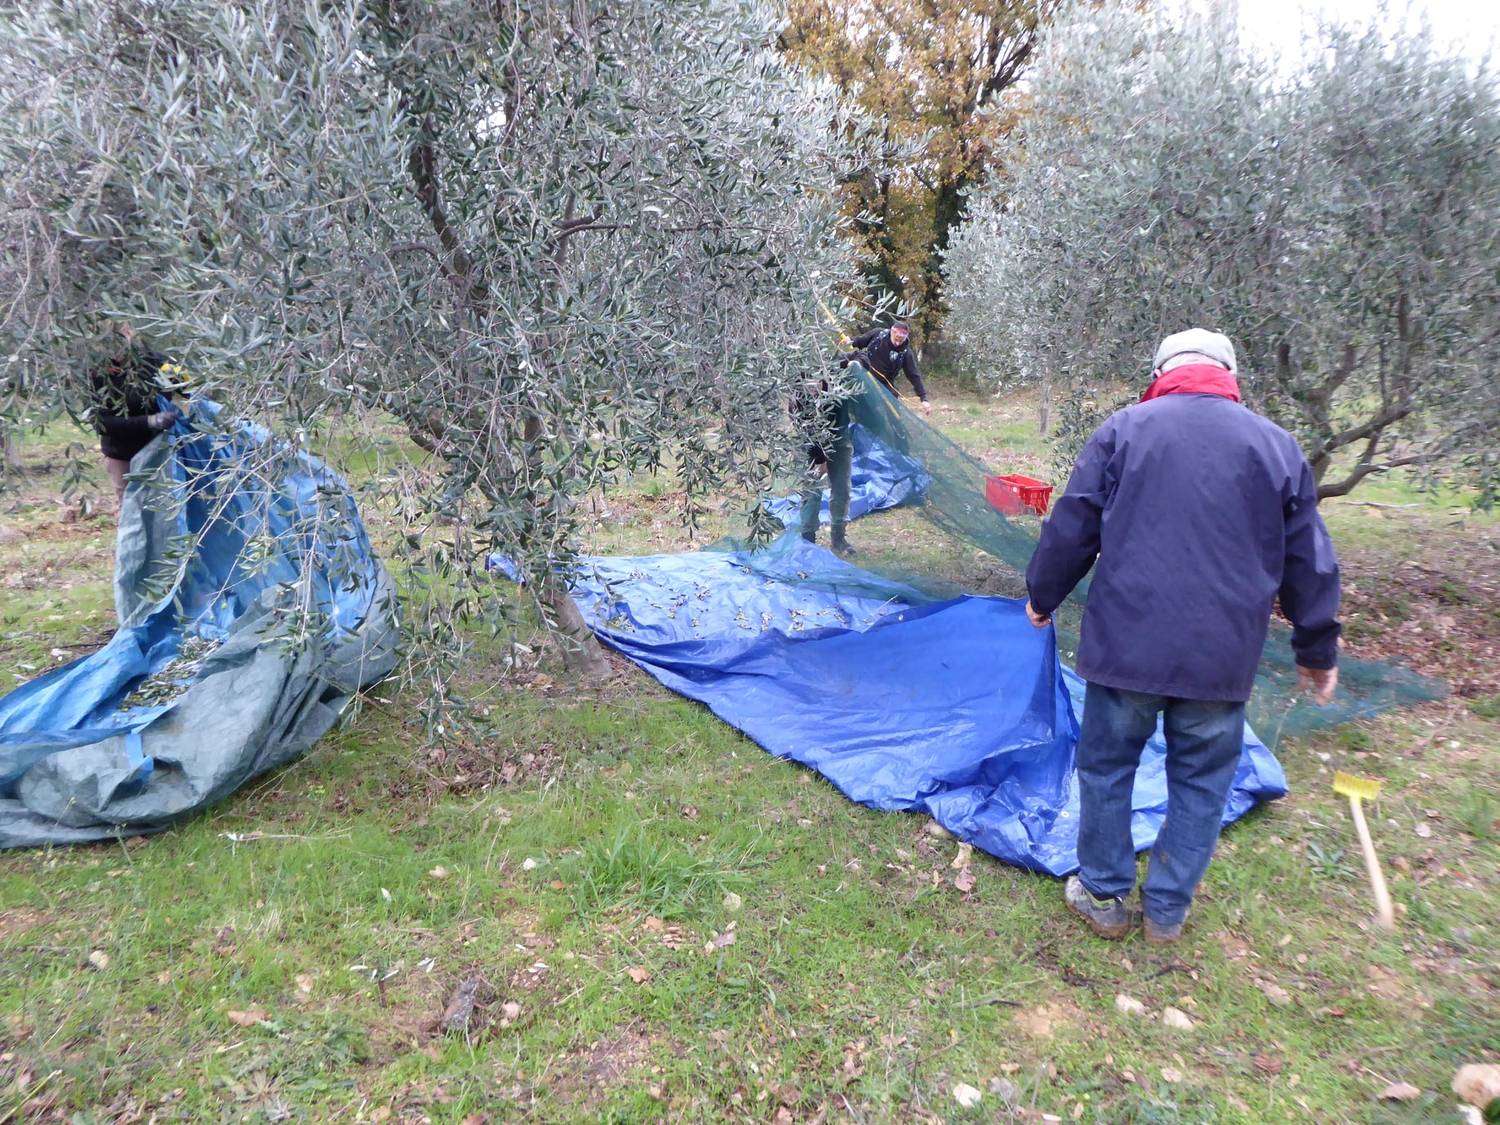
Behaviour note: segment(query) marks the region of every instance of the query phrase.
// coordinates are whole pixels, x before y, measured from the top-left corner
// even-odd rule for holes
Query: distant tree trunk
[[[13,431],[6,429],[0,436],[0,461],[7,472],[19,472],[23,469],[18,443],[15,439]]]

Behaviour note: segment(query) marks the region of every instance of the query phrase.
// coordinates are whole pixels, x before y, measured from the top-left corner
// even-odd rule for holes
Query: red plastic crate
[[[1043,517],[1048,510],[1053,486],[1043,481],[1017,474],[1008,474],[999,476],[987,476],[986,481],[986,498],[989,504],[1004,515],[1013,516],[1029,510]]]

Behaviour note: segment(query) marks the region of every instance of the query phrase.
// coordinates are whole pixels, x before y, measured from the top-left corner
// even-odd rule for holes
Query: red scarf
[[[1234,373],[1214,364],[1188,364],[1166,372],[1153,381],[1140,400],[1146,402],[1169,394],[1203,394],[1216,395],[1240,402],[1242,396]]]

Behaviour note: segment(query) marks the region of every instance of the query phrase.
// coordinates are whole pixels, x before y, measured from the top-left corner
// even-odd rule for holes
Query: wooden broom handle
[[[1348,800],[1363,854],[1374,896],[1379,924],[1388,930],[1395,927],[1394,911],[1387,887],[1364,815],[1361,800],[1351,795]]]

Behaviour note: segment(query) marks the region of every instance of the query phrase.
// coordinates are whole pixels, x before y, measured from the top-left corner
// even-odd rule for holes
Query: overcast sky
[[[1314,27],[1314,13],[1323,12],[1340,19],[1363,23],[1375,17],[1382,7],[1378,0],[1238,0],[1241,31],[1253,42],[1272,48],[1279,56],[1299,53],[1301,33]],[[1386,5],[1385,23],[1397,25],[1425,14],[1439,40],[1452,45],[1476,59],[1500,45],[1500,0],[1397,0]],[[1197,0],[1206,4],[1213,0]]]

